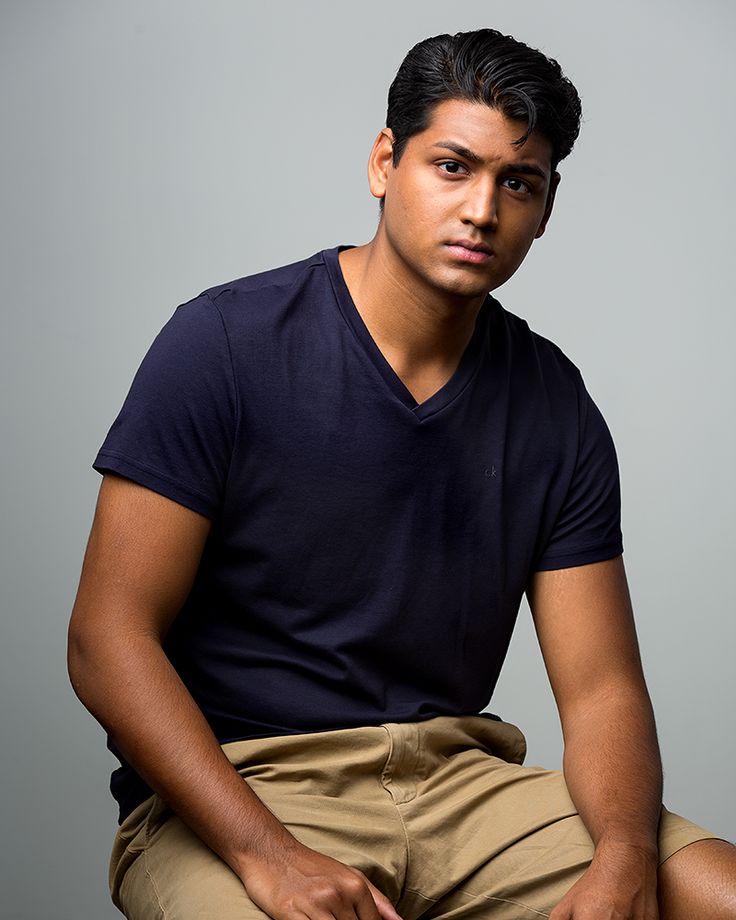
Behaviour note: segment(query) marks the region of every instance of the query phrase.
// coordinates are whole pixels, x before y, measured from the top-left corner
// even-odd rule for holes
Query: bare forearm
[[[656,853],[657,833],[662,797],[662,770],[653,712],[646,687],[602,691],[593,699],[589,699],[567,718],[564,726],[565,746],[563,766],[566,782],[572,798],[596,846],[606,843],[633,845]]]
[[[127,760],[181,818],[242,877],[251,857],[266,858],[272,848],[283,848],[296,841],[256,795],[228,761],[204,717],[155,638],[138,637],[115,641],[94,643],[94,652],[84,650],[85,642],[70,643],[70,677],[79,698],[110,735]]]
[[[370,920],[401,920],[390,902],[363,873],[299,842],[261,801],[228,760],[204,716],[163,651],[162,642],[192,589],[210,530],[209,519],[126,478],[106,475],[101,488],[68,633],[68,665],[70,680],[81,701],[107,731],[129,763],[213,851],[220,855],[239,877],[253,903],[274,920],[319,920],[324,917]]]

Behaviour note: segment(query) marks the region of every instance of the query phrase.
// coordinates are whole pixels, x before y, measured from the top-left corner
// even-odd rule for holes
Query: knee
[[[704,839],[689,844],[672,855],[660,866],[658,876],[658,890],[660,913],[660,920],[729,920],[736,917],[736,846],[722,839]]]

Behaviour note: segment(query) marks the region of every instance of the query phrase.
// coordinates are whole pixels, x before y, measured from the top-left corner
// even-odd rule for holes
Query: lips
[[[479,241],[473,241],[466,239],[461,239],[452,241],[447,245],[454,246],[459,246],[469,250],[483,252],[490,255],[492,252],[491,248],[485,244]]]
[[[449,252],[453,257],[461,262],[468,264],[486,264],[493,256],[492,251],[484,244],[467,240],[462,240],[446,244]]]

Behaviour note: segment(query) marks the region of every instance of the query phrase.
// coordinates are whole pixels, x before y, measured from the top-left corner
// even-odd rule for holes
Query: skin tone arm
[[[622,556],[599,563],[534,574],[527,593],[542,652],[559,711],[564,739],[564,773],[569,792],[596,847],[591,866],[550,915],[550,920],[583,920],[606,917],[657,920],[658,825],[662,798],[662,771],[653,712],[643,674]]]
[[[391,903],[358,871],[302,845],[267,808],[229,762],[204,717],[162,649],[162,641],[190,591],[210,528],[209,519],[123,477],[104,475],[70,623],[68,641],[68,671],[76,694],[143,778],[192,829],[238,875],[254,903],[276,920],[322,920],[327,914],[339,920],[400,920]]]

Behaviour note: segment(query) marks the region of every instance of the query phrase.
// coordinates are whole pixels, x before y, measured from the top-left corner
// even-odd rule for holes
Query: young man
[[[328,248],[300,262],[213,287],[180,306],[153,343],[93,466],[104,475],[70,627],[69,670],[76,693],[105,729],[122,766],[111,778],[121,817],[109,868],[112,900],[131,919],[273,918],[277,920],[415,920],[419,917],[688,918],[734,917],[734,847],[664,808],[654,718],[643,678],[622,558],[618,469],[610,432],[571,361],[488,294],[512,276],[549,221],[560,177],[555,169],[578,137],[579,96],[553,60],[492,29],[426,39],[409,52],[389,91],[388,116],[369,157],[369,189],[382,202],[378,230],[368,245]],[[526,744],[519,728],[482,712],[491,697],[524,591],[528,597],[565,733],[564,773],[522,766]]]

